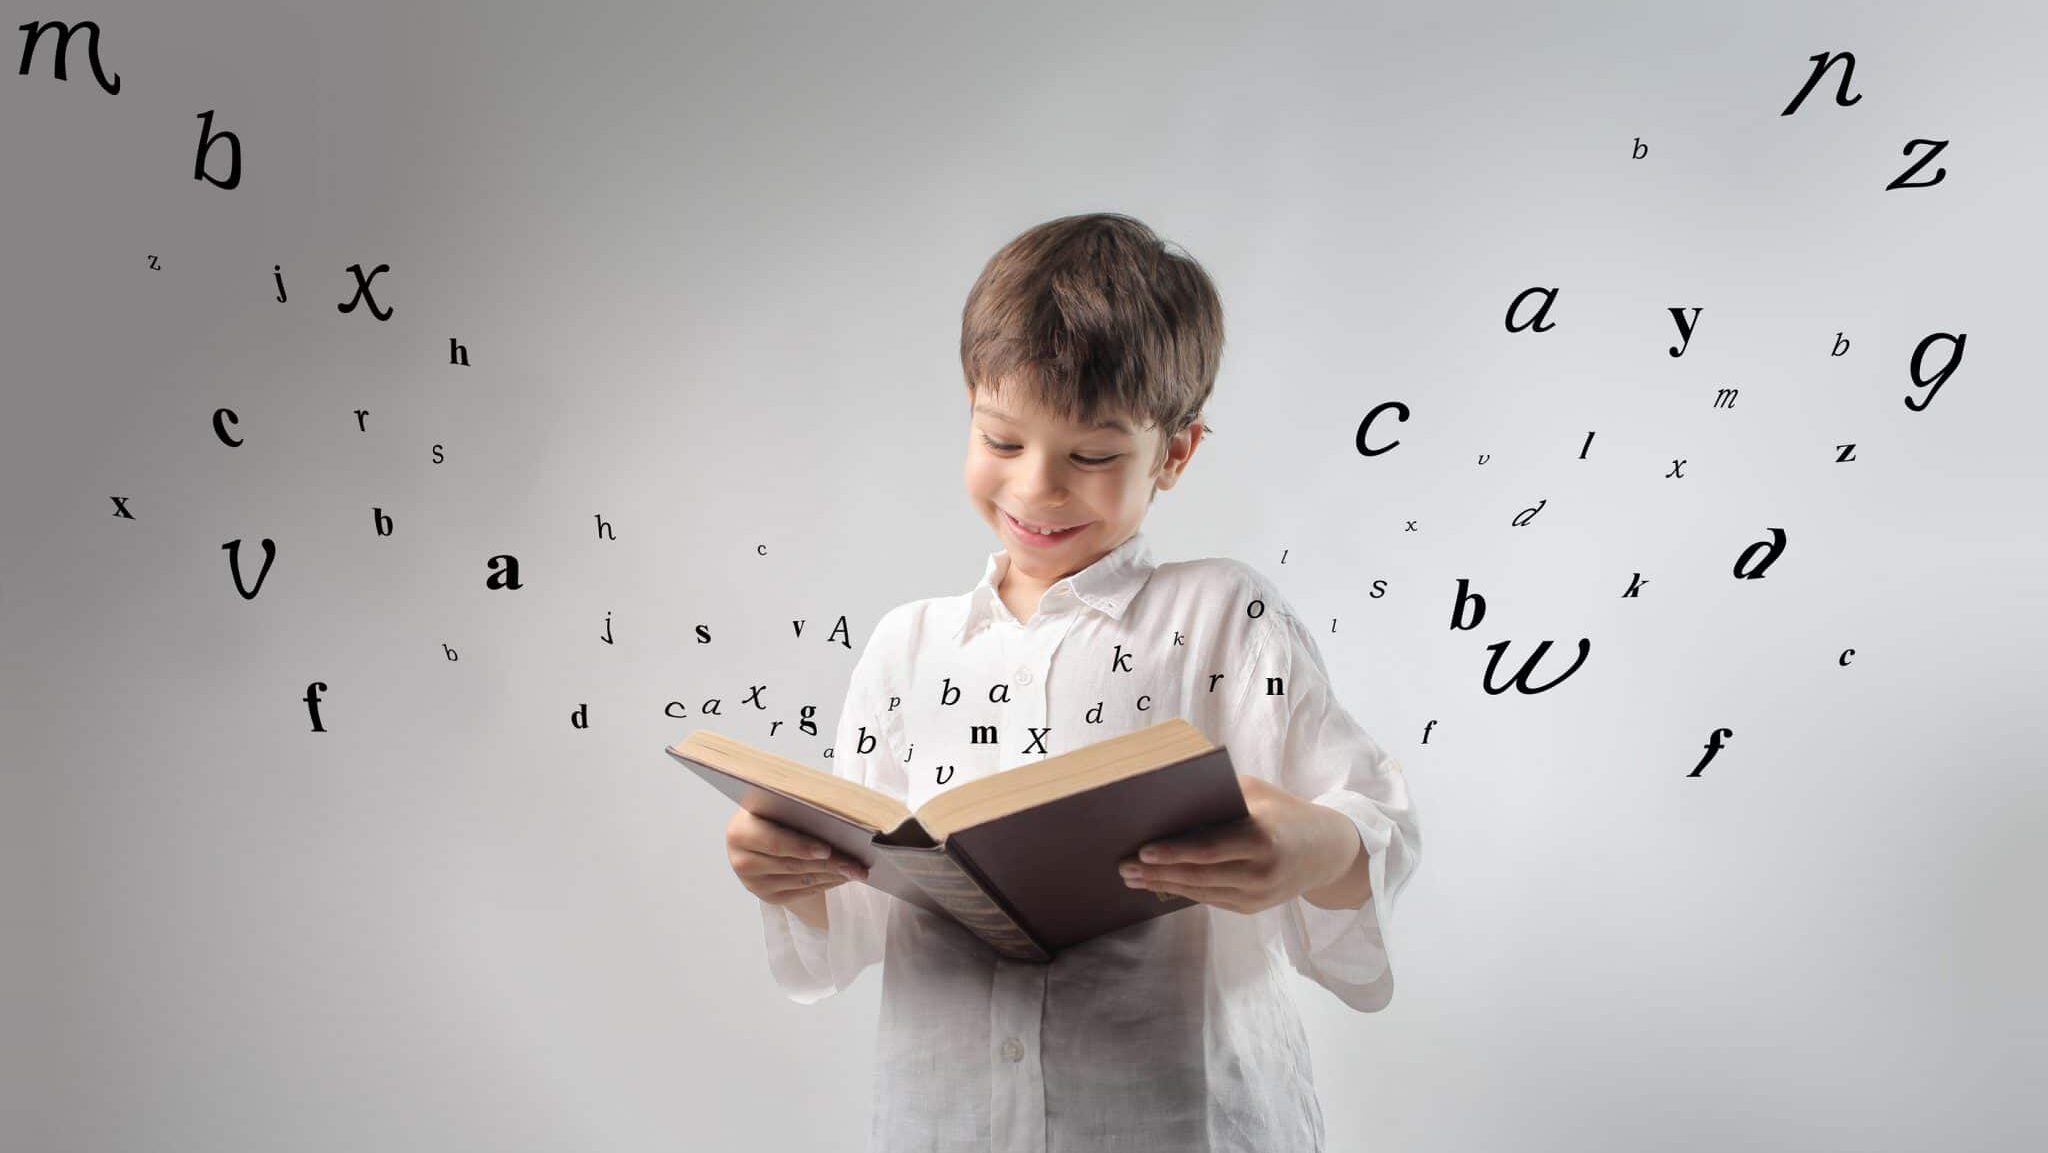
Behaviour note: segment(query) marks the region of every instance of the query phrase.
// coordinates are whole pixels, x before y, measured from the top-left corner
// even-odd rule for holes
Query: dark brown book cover
[[[1178,718],[1006,772],[1057,773],[1061,763],[1109,766],[1117,779],[1081,785],[1013,812],[972,821],[937,839],[911,813],[894,822],[849,817],[788,790],[810,787],[810,779],[778,789],[737,774],[764,760],[801,774],[829,775],[703,729],[665,751],[750,812],[825,841],[868,868],[867,884],[961,924],[1006,958],[1044,962],[1068,946],[1196,903],[1186,897],[1130,888],[1120,876],[1117,862],[1134,857],[1139,846],[1249,815],[1226,748],[1209,744],[1187,721]],[[902,804],[841,777],[837,781],[897,812]],[[1178,752],[1161,752],[1161,741],[1175,741]]]

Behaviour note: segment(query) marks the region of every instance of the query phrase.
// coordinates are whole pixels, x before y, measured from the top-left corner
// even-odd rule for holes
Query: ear
[[[1171,489],[1188,465],[1205,432],[1204,424],[1199,419],[1168,440],[1164,446],[1164,459],[1160,468],[1155,491]]]

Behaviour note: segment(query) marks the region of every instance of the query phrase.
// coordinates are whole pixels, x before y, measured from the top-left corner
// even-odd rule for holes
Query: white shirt
[[[918,806],[949,787],[1180,716],[1229,749],[1235,768],[1350,816],[1368,855],[1372,897],[1359,909],[1324,909],[1298,897],[1250,916],[1198,903],[1068,948],[1044,965],[1002,959],[960,926],[855,880],[827,889],[828,932],[817,931],[783,907],[761,902],[771,974],[790,999],[807,1004],[844,989],[874,961],[884,962],[869,1150],[1079,1153],[1113,1149],[1284,1153],[1324,1149],[1323,1121],[1287,965],[1361,1012],[1386,1007],[1394,989],[1385,933],[1393,903],[1419,860],[1419,827],[1400,768],[1335,699],[1317,645],[1269,581],[1245,564],[1220,557],[1155,565],[1141,531],[1086,569],[1053,584],[1028,622],[1019,622],[995,593],[1010,560],[998,549],[971,593],[910,602],[883,615],[856,664],[835,738],[833,771]],[[998,725],[998,743],[969,743],[973,725]]]

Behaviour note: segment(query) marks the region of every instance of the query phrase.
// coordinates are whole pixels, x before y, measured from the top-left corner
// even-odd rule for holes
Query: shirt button
[[[1021,1061],[1025,1049],[1019,1038],[1012,1036],[1005,1039],[1002,1045],[1002,1051],[1005,1058],[1013,1062]]]
[[[1020,684],[1029,684],[1032,680],[1032,673],[1027,669],[1019,669],[1016,675]]]

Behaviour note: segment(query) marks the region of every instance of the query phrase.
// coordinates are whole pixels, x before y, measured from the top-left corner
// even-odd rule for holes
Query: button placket
[[[1041,731],[1050,725],[1049,667],[1065,637],[1080,619],[1080,613],[1067,613],[1058,628],[1051,630],[1033,645],[1026,666],[1019,671],[1020,680],[1027,685],[1036,682],[1036,691],[1030,693],[1031,711],[1035,716],[1030,724]],[[1041,757],[1049,755],[1059,747],[1058,734],[1047,733],[1046,752],[1036,754]]]
[[[990,1020],[992,1037],[1001,1037],[993,1047],[993,1056],[1000,1062],[991,1081],[991,1146],[1000,1153],[1043,1153],[1046,1141],[1044,1086],[1037,1055],[1046,994],[1046,966],[999,958],[994,961]]]

